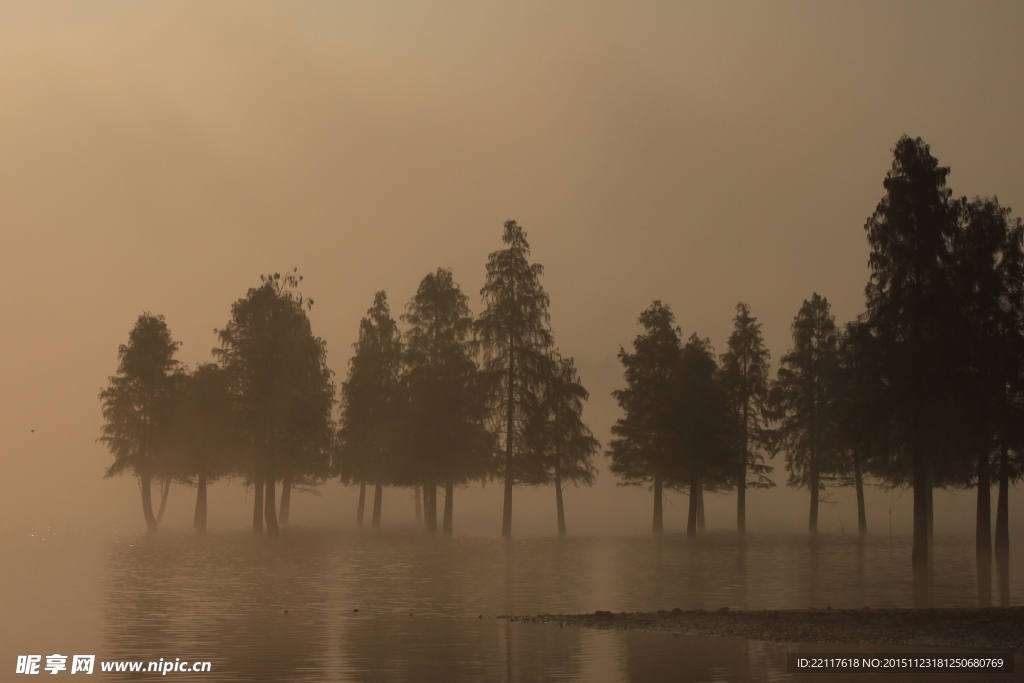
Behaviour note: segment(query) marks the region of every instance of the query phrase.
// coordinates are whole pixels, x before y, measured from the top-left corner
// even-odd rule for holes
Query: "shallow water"
[[[187,533],[105,538],[57,535],[0,537],[4,582],[0,652],[12,672],[17,654],[96,654],[99,660],[210,660],[213,670],[206,674],[168,674],[172,679],[214,681],[271,680],[306,681],[415,680],[433,681],[816,680],[815,674],[785,674],[786,651],[911,651],[906,648],[791,645],[634,632],[615,632],[508,623],[496,615],[732,607],[736,609],[889,606],[970,606],[982,604],[1024,604],[1024,574],[1012,560],[1010,574],[979,581],[970,538],[937,538],[935,571],[927,590],[915,589],[909,565],[909,539],[784,536],[754,536],[742,545],[732,536],[711,534],[692,543],[683,536],[502,539],[488,538],[430,538],[413,528],[385,533],[293,528],[273,544],[244,533],[195,537]],[[106,674],[110,680],[130,680],[131,674]],[[874,680],[872,675],[850,674],[850,680]],[[843,675],[823,674],[821,680],[840,681]]]

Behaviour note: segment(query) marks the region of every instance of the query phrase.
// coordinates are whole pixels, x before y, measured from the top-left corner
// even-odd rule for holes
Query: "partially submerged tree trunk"
[[[201,472],[197,478],[197,494],[193,526],[196,531],[206,532],[207,523],[207,478],[205,473]]]
[[[928,567],[930,553],[929,532],[929,487],[925,460],[919,444],[913,443],[912,450],[913,504],[913,537],[912,564],[915,569],[923,569]]]
[[[662,480],[660,476],[655,475],[654,484],[654,503],[652,529],[653,533],[659,534],[663,532],[663,503]]]
[[[363,524],[365,506],[366,490],[366,482],[360,482],[359,495],[356,520],[357,526],[362,526]]]
[[[380,527],[381,522],[382,500],[382,484],[378,482],[375,484],[372,523],[372,527],[376,529]]]
[[[431,532],[435,532],[437,528],[436,485],[425,485],[424,490],[424,513],[427,531]]]
[[[259,535],[263,534],[263,519],[264,489],[264,482],[262,477],[258,477],[254,484],[254,498],[253,521],[253,533]]]
[[[566,528],[564,512],[563,492],[560,468],[560,462],[556,458],[555,465],[555,477],[554,481],[556,496],[557,522],[558,534],[563,537],[566,533]]]
[[[506,446],[504,480],[504,494],[502,532],[503,537],[511,537],[512,523],[512,503],[513,473],[512,469],[513,451],[514,400],[515,396],[514,387],[514,360],[513,341],[510,336],[509,347],[508,392],[507,401]]]
[[[859,452],[854,455],[855,488],[858,510],[858,527],[859,533],[863,535],[867,533],[866,515],[860,454]]]
[[[812,460],[810,468],[810,483],[809,487],[811,492],[809,523],[809,532],[816,533],[818,529],[818,521],[819,501],[820,493],[819,489],[820,485],[820,477],[816,455],[812,455]]]
[[[292,484],[291,483],[291,477],[285,477],[282,482],[282,488],[280,505],[279,524],[288,526],[290,514],[290,501]]]
[[[749,400],[743,404],[742,449],[740,455],[740,462],[739,471],[737,479],[737,532],[741,535],[745,535],[745,510],[746,482],[748,458],[748,435],[749,413]]]
[[[275,497],[275,481],[273,464],[271,463],[268,467],[267,477],[265,483],[265,499],[264,510],[268,537],[276,539],[279,535],[279,529],[277,519],[277,509]]]
[[[140,481],[143,511],[148,531],[153,532],[157,531],[158,525],[155,517],[153,513],[152,503],[151,482],[151,476],[147,470],[140,474]]]
[[[420,485],[414,486],[415,508],[415,520],[417,524],[422,523],[421,489]]]
[[[991,521],[991,484],[989,466],[989,455],[986,449],[978,454],[977,463],[977,494],[976,517],[976,555],[980,558],[991,558],[992,554]]]
[[[162,522],[165,510],[171,484],[170,478],[165,479],[161,488],[161,502],[156,517],[156,521],[158,525]]]
[[[700,495],[701,483],[698,475],[692,474],[690,478],[688,514],[687,525],[687,536],[691,538],[696,537],[698,528],[697,520],[698,512],[698,503]]]
[[[445,486],[445,499],[443,523],[443,534],[446,536],[452,536],[453,510],[453,481],[447,480]]]
[[[705,512],[703,490],[703,482],[701,480],[696,492],[697,494],[697,528],[698,532],[703,532],[705,529]]]
[[[994,551],[997,560],[1007,560],[1009,556],[1008,511],[1008,456],[1006,444],[1002,444],[1000,451],[1000,465],[998,475],[998,495],[996,515]]]

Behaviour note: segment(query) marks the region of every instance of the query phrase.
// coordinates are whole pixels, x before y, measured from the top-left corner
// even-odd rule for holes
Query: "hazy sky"
[[[98,392],[117,367],[116,351],[141,311],[164,314],[187,364],[206,361],[233,303],[265,273],[299,267],[316,332],[327,341],[330,367],[343,379],[359,322],[377,289],[386,289],[397,316],[425,273],[449,265],[478,312],[487,254],[499,247],[503,220],[519,220],[545,273],[556,344],[576,361],[592,397],[585,416],[603,443],[619,411],[609,392],[623,384],[616,351],[635,337],[637,314],[655,298],[672,305],[685,336],[697,332],[723,351],[737,300],[747,301],[761,321],[774,363],[789,347],[789,326],[802,301],[816,291],[828,298],[840,323],[862,311],[868,252],[863,226],[880,198],[894,143],[904,132],[930,142],[957,195],[997,195],[1004,204],[1024,211],[1024,6],[1020,3],[661,3],[7,2],[0,5],[0,280],[0,443],[5,471],[0,511],[5,525],[115,523],[128,530],[143,529],[134,479],[101,480],[110,457],[96,441],[101,421]],[[570,531],[615,521],[618,530],[643,532],[649,526],[650,494],[619,489],[605,471],[596,489],[568,495]],[[751,525],[805,524],[807,495],[777,490],[751,496]],[[497,488],[456,498],[456,527],[497,534],[501,511]],[[354,498],[336,485],[295,502],[294,518],[351,519]],[[517,493],[517,520],[542,532],[554,527],[553,493]],[[243,489],[211,492],[211,527],[244,525]],[[847,496],[823,511],[823,528],[850,527],[856,513]],[[709,525],[733,525],[733,496],[709,498]],[[177,489],[168,513],[172,524],[189,519],[192,492]],[[411,517],[405,492],[386,499],[385,520]],[[889,495],[872,494],[868,523],[878,530]],[[681,523],[685,506],[678,501],[668,510],[668,525]],[[964,494],[948,510],[969,509],[973,495]]]

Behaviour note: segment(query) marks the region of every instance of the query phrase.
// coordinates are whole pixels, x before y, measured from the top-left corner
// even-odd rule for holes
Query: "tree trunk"
[[[746,529],[745,516],[746,479],[748,459],[748,441],[747,426],[749,422],[748,406],[744,405],[743,409],[744,421],[742,433],[742,445],[737,482],[737,533],[744,536]]]
[[[253,523],[253,533],[259,535],[263,534],[263,515],[264,493],[264,481],[262,477],[257,477],[254,486],[254,500]]]
[[[703,532],[705,529],[705,516],[703,490],[703,483],[702,478],[698,481],[697,494],[697,528],[698,532]]]
[[[443,523],[443,534],[446,536],[452,536],[453,498],[453,481],[447,480],[445,486],[445,499]]]
[[[382,500],[382,483],[375,483],[372,519],[372,527],[376,529],[380,528],[381,522]]]
[[[362,526],[364,517],[366,493],[366,482],[360,482],[359,496],[358,503],[356,520],[357,526]]]
[[[205,532],[207,525],[207,479],[206,474],[201,472],[198,476],[197,481],[197,494],[193,526],[196,531]]]
[[[556,498],[557,520],[558,534],[563,537],[566,533],[566,527],[564,513],[563,493],[560,469],[560,462],[556,458],[555,467],[555,478],[554,482],[556,491]]]
[[[279,535],[279,528],[277,518],[277,514],[274,469],[272,462],[268,467],[267,477],[264,485],[265,491],[265,498],[264,509],[267,533],[269,538],[277,538]]]
[[[663,533],[663,509],[662,480],[660,476],[655,475],[654,484],[654,504],[652,528],[652,532],[658,534]]]
[[[991,519],[991,483],[988,452],[984,450],[979,453],[977,464],[977,498],[976,521],[976,555],[980,558],[992,558]]]
[[[697,524],[698,504],[700,484],[698,476],[691,473],[689,491],[689,499],[687,529],[687,537],[694,538],[697,534]]]
[[[928,540],[929,562],[933,556],[934,550],[934,487],[929,480],[926,490],[927,502],[927,530]]]
[[[417,524],[421,524],[422,522],[421,492],[421,486],[419,485],[414,486],[415,502],[415,520]]]
[[[504,482],[504,495],[502,529],[502,537],[510,537],[512,528],[512,503],[513,473],[512,469],[513,449],[514,400],[515,396],[514,387],[514,363],[513,340],[510,335],[509,357],[506,436],[506,444]]]
[[[1001,446],[1000,459],[1000,466],[998,476],[998,494],[995,531],[995,557],[999,560],[1007,560],[1009,556],[1008,511],[1008,459],[1007,448],[1004,442]]]
[[[161,492],[161,502],[156,517],[156,521],[158,525],[162,522],[165,510],[171,484],[170,478],[164,480]]]
[[[436,485],[424,486],[424,514],[426,523],[426,527],[429,532],[436,532],[437,526]]]
[[[148,531],[153,532],[158,531],[158,525],[152,509],[151,476],[147,471],[140,474],[140,480],[142,503],[143,511]]]
[[[862,473],[860,456],[858,452],[854,457],[855,488],[858,510],[858,527],[859,533],[863,535],[867,533],[866,515]]]
[[[818,522],[819,494],[820,479],[816,461],[812,461],[810,475],[810,489],[811,493],[809,523],[809,532],[816,533],[818,529]]]
[[[288,525],[290,516],[290,501],[292,484],[291,483],[291,477],[287,477],[282,480],[282,488],[280,504],[279,525]]]

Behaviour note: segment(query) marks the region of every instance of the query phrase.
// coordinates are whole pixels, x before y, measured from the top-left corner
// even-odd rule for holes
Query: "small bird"
[[[35,433],[36,430],[34,429],[30,429],[30,432]]]

